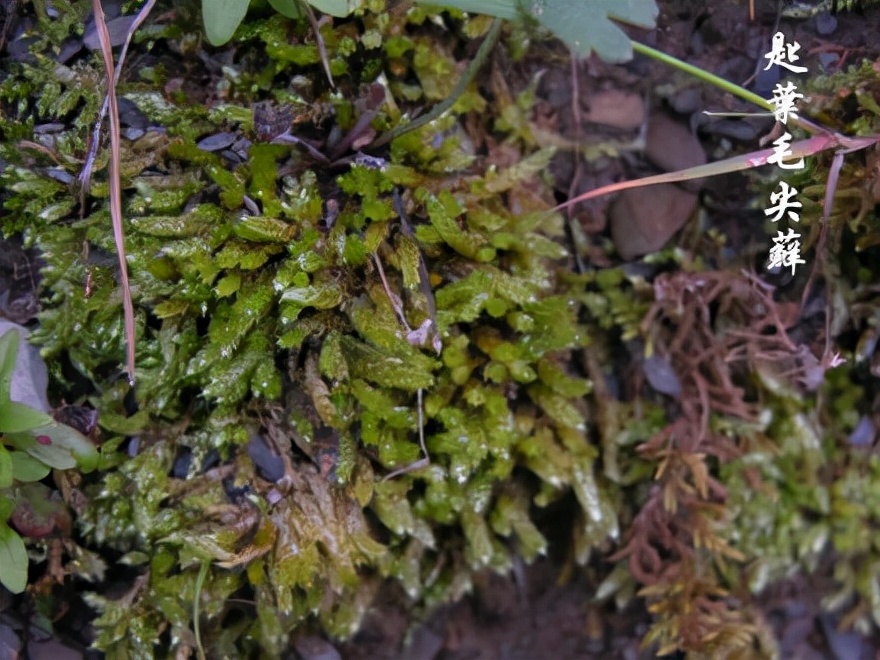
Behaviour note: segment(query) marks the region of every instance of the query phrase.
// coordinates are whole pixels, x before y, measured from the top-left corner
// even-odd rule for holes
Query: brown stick
[[[109,111],[109,119],[111,154],[109,176],[111,218],[119,263],[123,300],[125,331],[127,350],[127,368],[130,384],[134,386],[135,372],[135,328],[134,313],[125,254],[122,209],[120,165],[121,157],[120,147],[121,137],[112,49],[110,37],[100,0],[92,0],[96,26],[107,76]]]

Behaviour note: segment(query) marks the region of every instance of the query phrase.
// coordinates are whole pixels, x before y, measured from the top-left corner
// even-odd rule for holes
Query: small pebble
[[[67,127],[62,123],[54,122],[34,126],[33,130],[34,134],[50,134],[62,132]]]
[[[828,36],[835,32],[838,26],[838,21],[836,17],[827,12],[822,12],[815,17],[815,27],[816,31],[819,36]]]
[[[858,424],[848,438],[849,443],[854,446],[866,446],[872,443],[876,435],[876,431],[870,417],[863,415]]]
[[[222,132],[205,137],[197,143],[198,148],[205,151],[212,152],[220,151],[229,147],[234,143],[236,138],[235,134],[228,132]]]
[[[108,30],[111,46],[116,47],[124,43],[134,21],[136,17],[133,15],[128,16],[122,16],[105,22]],[[83,43],[88,50],[95,51],[100,49],[100,43],[97,28],[94,22],[90,22],[86,28],[83,37]]]
[[[46,173],[49,177],[66,185],[72,185],[76,181],[76,177],[70,174],[66,171],[60,168],[47,168]]]
[[[780,66],[774,65],[765,70],[763,65],[759,64],[754,84],[753,83],[752,91],[759,96],[768,97],[772,95],[772,91],[781,78]]]
[[[754,126],[748,122],[737,119],[724,118],[717,121],[710,121],[701,126],[701,131],[706,134],[712,134],[727,137],[739,141],[751,142],[757,139],[757,132]]]
[[[145,133],[144,129],[128,127],[126,128],[122,128],[120,132],[123,138],[127,140],[132,141],[136,140],[143,136]]]
[[[670,105],[675,112],[684,115],[688,115],[697,111],[702,107],[702,94],[701,90],[695,87],[690,87],[676,93],[670,100]]]
[[[832,67],[836,65],[839,60],[839,56],[835,54],[831,53],[821,53],[818,57],[820,65],[825,72],[829,71]]]
[[[303,660],[342,660],[341,656],[334,646],[327,641],[317,636],[309,636],[298,639],[294,643],[295,650]]]
[[[675,372],[668,359],[655,354],[645,360],[642,366],[644,375],[652,387],[659,392],[675,398],[680,398],[682,389],[681,384]]]

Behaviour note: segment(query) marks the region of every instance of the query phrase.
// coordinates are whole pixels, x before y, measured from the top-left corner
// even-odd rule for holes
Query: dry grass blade
[[[118,82],[122,67],[124,63],[132,38],[134,34],[147,17],[155,4],[157,0],[146,0],[134,20],[128,32],[120,54],[119,60],[117,63],[114,79],[114,83]]]
[[[774,153],[776,149],[766,149],[687,169],[604,186],[573,198],[555,207],[552,211],[558,211],[597,197],[624,190],[663,183],[673,183],[729,173],[768,165],[768,160]],[[792,144],[785,158],[788,162],[831,149],[841,150],[843,154],[862,149],[880,142],[880,134],[853,138],[834,133],[824,133]]]
[[[120,171],[120,126],[116,90],[116,83],[111,42],[102,7],[101,0],[92,0],[97,31],[107,75],[111,155],[109,177],[111,218],[119,263],[123,300],[125,331],[127,350],[127,358],[126,363],[129,381],[133,386],[135,375],[135,336],[134,313],[125,254],[122,209]]]
[[[84,207],[84,199],[89,189],[92,170],[100,141],[100,131],[103,120],[109,109],[109,96],[106,96],[94,128],[85,163],[79,177],[81,185],[81,207]],[[121,72],[133,35],[149,14],[157,0],[146,0],[130,26],[117,63],[113,79],[114,85],[118,82]]]
[[[319,28],[320,27],[311,6],[308,2],[302,2],[304,8],[315,37],[322,64],[329,83],[332,89],[336,92],[336,87],[333,79],[326,48],[325,42]]]

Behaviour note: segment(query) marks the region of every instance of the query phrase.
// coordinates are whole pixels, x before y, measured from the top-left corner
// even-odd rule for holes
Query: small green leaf
[[[249,0],[202,0],[202,13],[206,36],[209,42],[215,46],[220,46],[229,41],[244,18],[247,12]]]
[[[269,4],[279,13],[288,18],[296,19],[302,16],[297,0],[269,0]]]
[[[11,454],[4,446],[0,445],[0,488],[8,488],[12,486],[13,480],[13,464]]]
[[[0,400],[0,433],[16,433],[29,430],[42,425],[52,422],[52,418],[48,415],[26,405],[12,401],[8,400]]]
[[[528,12],[563,41],[581,57],[587,58],[594,50],[604,61],[616,63],[632,60],[632,48],[630,38],[609,19],[643,27],[654,27],[658,12],[655,0],[593,0],[587,3],[580,0],[533,0],[522,4]]]
[[[98,452],[93,443],[73,428],[50,419],[49,423],[32,429],[28,432],[10,434],[6,436],[17,448],[25,452],[35,459],[55,469],[70,469],[77,466],[86,473],[96,468],[98,461]]]
[[[0,565],[3,569],[0,573],[0,581],[11,593],[22,593],[27,585],[27,575],[28,559],[24,543],[20,536],[4,522],[0,522]]]
[[[22,432],[23,433],[8,434],[6,437],[17,447],[28,454],[35,459],[56,469],[70,469],[76,466],[76,462],[69,451],[51,444],[45,445],[38,442],[35,439],[30,433]]]
[[[490,15],[510,20],[518,18],[523,14],[536,20],[550,30],[581,57],[588,57],[593,50],[604,60],[610,62],[624,62],[632,59],[632,49],[630,40],[622,30],[613,23],[611,19],[642,27],[654,27],[659,10],[655,0],[563,0],[417,0],[421,3],[441,5],[460,9],[465,11]]]
[[[309,4],[322,13],[342,18],[346,17],[350,14],[362,4],[362,0],[309,0]]]
[[[293,239],[297,231],[297,227],[278,219],[263,217],[245,217],[235,227],[235,234],[248,241],[286,244]]]
[[[16,499],[13,491],[8,490],[4,492],[0,492],[0,522],[3,522],[9,519],[15,509],[16,503]]]
[[[556,151],[555,147],[546,147],[520,160],[515,164],[497,174],[492,178],[487,178],[485,185],[487,191],[496,194],[507,191],[516,187],[547,170]]]
[[[71,427],[53,420],[50,424],[33,429],[34,435],[41,435],[49,437],[53,446],[62,448],[70,453],[74,458],[80,471],[89,473],[97,467],[99,457],[96,446],[85,436]]]
[[[491,532],[483,516],[469,508],[461,511],[461,525],[467,540],[466,555],[471,566],[475,568],[489,565],[493,555]]]
[[[0,402],[9,400],[10,396],[11,380],[15,365],[18,351],[19,337],[17,330],[12,329],[4,333],[0,339]]]
[[[15,480],[26,483],[39,481],[46,477],[51,470],[51,467],[22,451],[15,451],[10,452],[12,464],[12,469]]]
[[[346,335],[339,337],[342,349],[351,374],[384,387],[394,387],[410,391],[431,387],[435,381],[430,371],[434,364],[433,360],[417,353],[409,356],[405,359],[368,345]]]
[[[464,256],[483,262],[491,261],[495,256],[496,252],[484,237],[478,234],[464,231],[458,224],[456,215],[461,214],[463,210],[450,203],[454,201],[450,195],[442,194],[436,197],[428,194],[424,195],[424,202],[432,225],[443,240],[451,247]]]
[[[439,5],[459,9],[464,11],[489,15],[509,20],[517,19],[520,15],[520,0],[417,0],[419,4]]]
[[[241,274],[238,272],[232,272],[219,280],[216,287],[217,294],[221,297],[227,297],[235,293],[240,289],[241,283]]]

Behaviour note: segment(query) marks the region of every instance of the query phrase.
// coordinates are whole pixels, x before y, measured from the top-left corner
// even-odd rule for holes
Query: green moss
[[[331,94],[307,20],[257,16],[237,32],[236,58],[210,92],[226,99],[210,108],[158,92],[143,82],[122,85],[121,92],[168,132],[123,148],[127,247],[137,319],[137,415],[126,415],[121,313],[102,152],[82,219],[74,190],[43,155],[13,149],[40,122],[63,117],[69,127],[54,144],[64,172],[75,176],[100,100],[104,66],[93,56],[70,68],[55,66],[50,51],[89,9],[64,0],[58,20],[43,19],[35,64],[13,66],[0,86],[4,203],[4,233],[18,232],[43,252],[44,307],[34,339],[60,376],[62,361],[93,387],[87,401],[101,412],[103,477],[87,485],[78,531],[96,548],[110,548],[142,571],[122,600],[88,596],[100,612],[97,644],[112,657],[155,657],[189,649],[194,598],[202,605],[201,633],[209,656],[279,655],[294,631],[315,624],[338,638],[353,634],[382,578],[399,581],[415,607],[461,597],[477,570],[508,571],[516,553],[529,561],[549,550],[541,528],[542,508],[576,502],[569,537],[573,561],[584,564],[610,541],[626,546],[654,492],[663,493],[658,510],[687,551],[665,549],[661,563],[679,577],[642,592],[656,618],[649,638],[664,648],[685,647],[675,635],[694,620],[669,593],[730,604],[727,593],[746,599],[794,570],[815,571],[830,547],[838,556],[836,605],[857,598],[866,606],[858,624],[880,623],[873,581],[878,559],[870,533],[878,523],[880,463],[847,445],[877,389],[867,376],[877,303],[867,284],[875,279],[875,208],[847,201],[833,228],[855,247],[840,254],[840,276],[854,282],[833,295],[852,305],[853,334],[864,337],[855,364],[827,372],[822,394],[805,395],[791,379],[751,364],[742,370],[743,396],[760,409],[754,420],[713,409],[703,430],[673,426],[693,411],[690,398],[672,404],[638,378],[625,381],[626,401],[610,391],[623,353],[639,372],[641,347],[681,368],[687,347],[667,355],[676,330],[699,315],[682,316],[675,297],[657,300],[665,275],[649,281],[627,266],[572,274],[561,216],[547,213],[546,190],[523,201],[521,190],[541,189],[554,151],[537,148],[529,123],[536,82],[503,107],[491,108],[474,88],[445,117],[395,139],[380,166],[314,167],[300,149],[255,141],[240,165],[198,148],[197,140],[222,129],[255,139],[251,104],[258,99],[292,102],[305,118],[291,129],[311,136],[350,129],[363,113],[357,88],[384,67],[389,99],[371,123],[377,131],[397,125],[417,102],[444,97],[462,66],[423,6],[399,15],[376,5],[359,19],[325,24],[322,31],[340,92]],[[480,171],[480,160],[462,147],[461,113],[485,113],[521,156],[513,167]],[[875,129],[874,74],[864,68],[846,75],[860,113],[843,117],[830,95],[820,110],[853,131]],[[753,283],[739,280],[700,338],[720,344],[752,321],[744,297]],[[719,650],[743,648],[760,627],[724,608],[712,624]],[[245,448],[259,432],[283,458],[284,475],[270,483]],[[624,603],[635,594],[637,578],[622,559],[601,592]],[[706,289],[671,250],[654,261],[691,281],[679,300],[683,306]],[[481,35],[486,21],[452,13],[465,35]],[[846,191],[861,187],[864,170],[853,164],[841,173]],[[120,450],[127,435],[140,437],[136,456]],[[194,584],[204,561],[212,564],[199,594]],[[418,333],[436,328],[440,354]],[[38,85],[46,91],[34,109],[27,102]],[[193,457],[184,476],[176,462],[182,453]],[[378,53],[355,76],[351,63]],[[401,226],[396,194],[414,231]],[[714,379],[723,370],[715,363],[699,373]],[[328,118],[307,115],[310,107],[330,108]],[[816,82],[818,90],[836,90],[837,80]],[[643,323],[658,304],[669,312]],[[658,437],[668,439],[667,454],[655,451]]]

